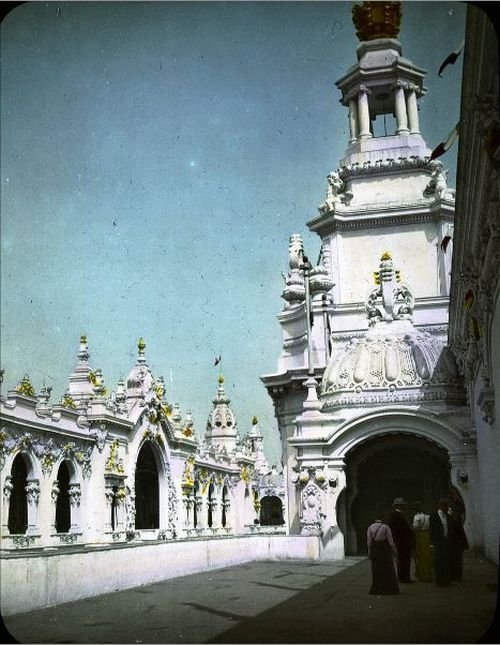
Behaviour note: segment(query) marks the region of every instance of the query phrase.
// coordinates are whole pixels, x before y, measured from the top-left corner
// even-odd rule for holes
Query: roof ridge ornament
[[[374,277],[377,287],[370,292],[365,305],[370,326],[382,321],[389,322],[396,320],[407,320],[411,321],[414,307],[414,295],[407,284],[400,282],[400,271],[395,269],[390,252],[386,251],[381,255],[379,272],[374,272]]]
[[[353,22],[356,30],[356,34],[360,41],[369,41],[382,38],[397,38],[399,34],[402,10],[402,2],[398,1],[378,1],[365,1],[360,5],[354,5],[352,9]]]

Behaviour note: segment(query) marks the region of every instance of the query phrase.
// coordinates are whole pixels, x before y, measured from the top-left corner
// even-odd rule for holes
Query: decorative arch
[[[328,442],[331,447],[331,456],[345,460],[346,455],[357,446],[368,439],[386,434],[410,434],[430,441],[445,449],[450,454],[464,452],[464,438],[461,429],[442,419],[437,415],[420,411],[409,411],[405,409],[386,409],[369,413],[347,422],[338,428]]]
[[[281,525],[284,523],[283,512],[283,504],[281,499],[276,495],[266,495],[260,499],[260,524],[264,526],[272,526]]]
[[[33,471],[33,463],[28,454],[24,452],[18,452],[14,457],[11,464],[7,489],[9,493],[8,523],[8,529],[10,534],[26,534],[28,525],[28,508],[27,491],[28,481]]]
[[[368,413],[341,426],[330,439],[330,464],[343,475],[337,479],[339,484],[335,492],[337,522],[344,532],[346,553],[363,553],[366,547],[366,524],[370,519],[375,506],[383,504],[389,512],[392,499],[398,496],[406,497],[410,503],[420,499],[432,508],[440,495],[445,493],[453,479],[453,469],[474,455],[474,445],[467,445],[467,438],[461,429],[428,410],[411,410],[396,407]]]
[[[141,444],[137,456],[134,481],[135,499],[135,529],[160,529],[160,492],[161,488],[160,483],[164,484],[164,471],[162,461],[154,444],[152,441],[145,440]]]
[[[75,465],[69,458],[63,458],[58,465],[56,473],[56,478],[53,483],[51,493],[52,498],[55,502],[55,509],[54,526],[56,533],[68,533],[72,527],[75,527],[77,523],[76,516],[76,508],[80,502],[80,485],[77,481],[77,473]]]

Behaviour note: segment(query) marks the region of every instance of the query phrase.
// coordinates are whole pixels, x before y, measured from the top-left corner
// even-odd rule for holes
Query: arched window
[[[212,483],[211,483],[208,490],[208,500],[207,509],[208,513],[207,522],[208,527],[212,527],[213,521],[213,503],[214,487]]]
[[[284,523],[283,514],[283,506],[279,497],[275,496],[266,496],[261,499],[260,516],[260,525],[280,525]]]
[[[12,488],[10,498],[8,523],[8,527],[10,534],[25,534],[27,529],[28,522],[27,499],[26,491],[28,470],[25,457],[21,454],[18,454],[13,461],[11,472],[11,478]]]
[[[193,493],[194,498],[193,511],[193,524],[194,528],[196,528],[198,523],[198,509],[197,504],[199,487],[198,482],[195,482]]]
[[[57,483],[59,490],[56,503],[56,514],[55,525],[57,533],[65,533],[69,532],[71,524],[71,508],[69,494],[69,486],[71,477],[68,466],[66,462],[62,462],[59,468],[57,476]]]
[[[226,509],[227,507],[227,488],[225,485],[222,490],[222,512],[221,523],[222,527],[226,527],[227,521]]]
[[[135,476],[135,505],[136,509],[135,524],[135,529],[152,529],[159,528],[159,476],[155,456],[149,442],[145,442],[139,453],[137,460]]]

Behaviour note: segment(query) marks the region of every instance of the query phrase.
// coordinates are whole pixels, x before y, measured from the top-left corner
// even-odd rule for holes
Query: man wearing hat
[[[402,496],[394,499],[392,506],[393,510],[391,514],[389,522],[397,552],[397,567],[398,579],[400,583],[409,583],[413,582],[410,577],[411,555],[412,551],[413,533],[410,525],[406,519],[404,513],[407,507],[407,503]]]

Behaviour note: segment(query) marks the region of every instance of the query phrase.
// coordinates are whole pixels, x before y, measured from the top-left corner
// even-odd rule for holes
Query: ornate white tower
[[[230,406],[230,401],[225,392],[223,375],[219,375],[217,392],[213,402],[213,408],[208,417],[205,438],[206,443],[217,450],[224,450],[229,454],[235,451],[239,437],[237,424],[235,416]]]
[[[289,531],[295,533],[322,535],[322,548],[334,557],[363,549],[375,489],[385,505],[391,497],[407,495],[431,505],[465,469],[474,470],[474,440],[463,389],[450,352],[446,347],[454,204],[454,191],[448,188],[442,162],[433,160],[419,127],[418,100],[425,92],[424,71],[402,56],[402,45],[397,39],[402,8],[400,2],[365,2],[352,10],[358,38],[357,62],[337,83],[349,122],[350,137],[340,165],[327,176],[326,199],[307,226],[321,237],[321,250],[317,268],[305,259],[302,239],[296,234],[290,239],[289,273],[285,275],[284,310],[278,317],[283,330],[283,348],[276,373],[261,377],[275,404],[282,445],[283,463],[287,481]],[[383,483],[373,481],[372,474],[380,464],[393,475]],[[432,477],[421,474],[426,463],[433,472]]]

